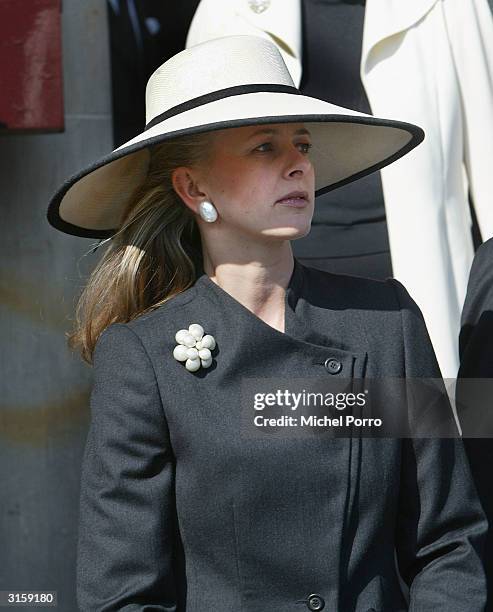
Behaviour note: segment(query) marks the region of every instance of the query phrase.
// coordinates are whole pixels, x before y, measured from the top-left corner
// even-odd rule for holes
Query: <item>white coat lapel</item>
[[[236,15],[251,25],[269,35],[279,47],[290,72],[294,82],[298,86],[301,79],[301,51],[302,47],[301,34],[301,0],[235,0]]]
[[[389,37],[408,29],[422,19],[438,0],[366,0],[364,29],[362,45],[361,68],[361,74],[362,80],[377,58],[370,63],[370,56],[377,52],[379,43]]]

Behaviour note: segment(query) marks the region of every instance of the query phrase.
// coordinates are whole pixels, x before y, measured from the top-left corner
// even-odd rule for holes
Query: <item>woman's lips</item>
[[[303,208],[307,206],[308,202],[308,198],[307,194],[303,193],[292,193],[294,194],[289,194],[283,198],[277,201],[276,204],[278,204],[290,207],[299,208]]]

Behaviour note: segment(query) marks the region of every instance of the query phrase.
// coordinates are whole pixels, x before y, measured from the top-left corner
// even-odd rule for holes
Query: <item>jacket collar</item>
[[[234,326],[239,329],[244,325],[249,327],[248,336],[244,338],[245,347],[252,346],[261,339],[269,338],[270,342],[276,342],[280,355],[286,352],[286,343],[291,347],[306,352],[314,362],[322,366],[329,355],[344,362],[344,376],[359,378],[363,377],[367,359],[366,347],[361,345],[359,331],[355,342],[345,327],[340,327],[340,312],[352,304],[347,298],[350,294],[354,300],[354,291],[344,289],[344,276],[331,275],[338,286],[335,292],[328,291],[319,282],[324,273],[304,266],[294,256],[294,269],[286,289],[285,316],[286,331],[282,334],[269,326],[216,284],[203,271],[198,277],[193,288],[196,294],[205,291],[214,303],[211,316],[223,326],[232,321]],[[358,316],[350,328],[358,327]],[[211,319],[211,325],[207,324],[208,329],[214,329]],[[258,325],[251,325],[256,321]],[[205,316],[205,311],[200,314]]]
[[[243,19],[272,38],[279,46],[296,85],[299,86],[301,78],[301,50],[302,46],[301,35],[301,21],[302,17],[301,6],[302,0],[272,0],[267,10],[258,14],[251,10],[248,0],[236,0],[236,13]],[[362,76],[369,72],[373,64],[369,62],[369,58],[378,48],[380,42],[394,35],[407,30],[417,23],[428,13],[438,0],[366,0],[365,17],[361,61],[361,72]]]
[[[286,290],[286,303],[292,310],[294,312],[299,298],[302,294],[304,283],[305,274],[304,273],[304,267],[293,255],[294,261],[294,267],[292,275]]]
[[[372,68],[368,60],[370,56],[377,48],[381,41],[412,27],[426,15],[438,0],[367,0],[366,5],[363,40],[362,45],[361,70],[362,75],[366,73]]]
[[[273,38],[275,42],[281,43],[281,47],[291,55],[300,57],[301,53],[301,29],[299,26],[301,22],[301,0],[271,0],[266,9],[262,12],[255,12],[251,7],[249,0],[237,0],[236,5],[236,13],[247,22],[254,27],[262,30]]]
[[[293,255],[294,262],[294,266],[292,274],[286,290],[286,297],[287,303],[292,309],[294,311],[298,300],[302,293],[304,281],[304,267]],[[202,285],[206,280],[207,274],[205,273],[202,260],[197,263],[197,271],[196,278]]]
[[[271,40],[277,44],[296,86],[298,86],[301,79],[301,47],[302,43],[301,36],[301,0],[272,0],[264,12],[256,13],[251,7],[249,0],[236,0],[235,5],[236,15],[256,29],[263,31]]]

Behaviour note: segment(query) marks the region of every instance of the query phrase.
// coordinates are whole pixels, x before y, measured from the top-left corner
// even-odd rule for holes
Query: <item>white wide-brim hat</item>
[[[149,146],[182,136],[228,128],[261,124],[304,123],[310,131],[312,146],[310,156],[315,172],[317,196],[371,173],[397,160],[418,145],[424,138],[423,129],[410,123],[375,117],[304,95],[296,88],[279,51],[274,43],[256,36],[229,36],[208,41],[189,48],[177,54],[160,66],[149,79],[146,90],[146,125],[143,132],[67,180],[54,195],[49,205],[47,217],[51,225],[68,234],[93,238],[108,238],[121,226],[121,216],[132,195],[146,177],[150,159]]]

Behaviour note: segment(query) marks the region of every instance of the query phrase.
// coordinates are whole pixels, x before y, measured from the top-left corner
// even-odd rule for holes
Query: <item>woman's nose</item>
[[[290,150],[286,166],[286,174],[291,177],[292,176],[297,176],[302,175],[310,171],[312,167],[312,165],[307,153],[304,153],[296,147],[291,151]]]

